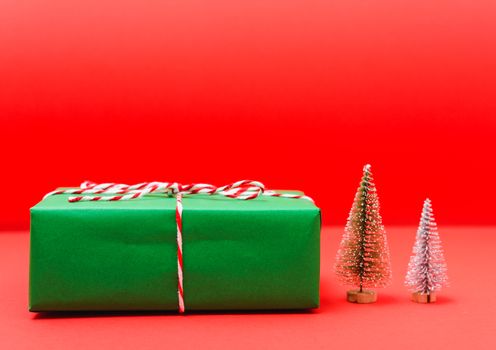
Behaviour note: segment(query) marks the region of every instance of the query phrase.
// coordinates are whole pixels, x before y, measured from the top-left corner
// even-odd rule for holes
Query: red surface
[[[279,348],[292,349],[348,349],[352,348],[381,349],[494,349],[496,345],[496,323],[493,318],[496,313],[496,299],[493,295],[496,288],[496,277],[491,259],[496,241],[496,227],[440,227],[440,234],[444,244],[451,286],[439,293],[437,304],[421,305],[409,301],[409,294],[402,284],[416,229],[415,227],[389,227],[388,232],[392,254],[393,284],[389,287],[379,291],[379,301],[372,305],[360,305],[347,303],[344,298],[346,288],[338,286],[331,268],[343,228],[330,227],[323,229],[321,308],[311,313],[253,314],[189,314],[185,316],[156,314],[109,315],[105,314],[72,314],[66,315],[32,314],[27,311],[28,235],[21,233],[7,233],[0,236],[0,344],[2,349],[72,349],[105,348],[132,349],[162,348],[251,349]]]
[[[372,162],[386,224],[416,224],[424,197],[432,197],[439,224],[496,224],[491,187],[496,169],[493,154],[496,125],[496,4],[493,0],[317,1],[252,0],[248,1],[126,1],[104,0],[67,1],[1,0],[0,5],[0,133],[2,198],[0,206],[0,229],[28,229],[28,208],[54,187],[78,185],[82,180],[132,182],[156,180],[223,184],[244,178],[259,179],[272,188],[300,188],[315,198],[323,210],[324,223],[344,224],[364,163]]]

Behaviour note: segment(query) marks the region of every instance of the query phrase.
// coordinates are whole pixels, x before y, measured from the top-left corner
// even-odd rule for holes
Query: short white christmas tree
[[[409,287],[412,292],[412,300],[421,303],[428,303],[436,301],[436,294],[442,287],[447,285],[447,267],[445,261],[441,243],[437,230],[437,226],[434,218],[431,201],[426,198],[423,208],[412,256],[409,263],[405,284]]]

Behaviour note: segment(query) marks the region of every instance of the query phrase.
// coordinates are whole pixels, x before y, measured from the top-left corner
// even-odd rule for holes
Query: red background
[[[493,153],[496,124],[496,4],[493,0],[317,1],[252,0],[248,1],[33,1],[3,0],[0,4],[0,128],[2,198],[0,229],[26,229],[29,224],[28,208],[54,187],[78,185],[82,180],[132,182],[147,180],[224,183],[245,178],[262,180],[271,188],[300,188],[316,199],[323,212],[324,223],[344,225],[364,163],[372,163],[386,224],[416,224],[424,197],[431,196],[439,224],[495,224],[493,190],[495,167]]]
[[[44,348],[81,349],[118,346],[132,348],[182,347],[187,348],[373,348],[412,349],[429,348],[494,349],[496,303],[491,293],[496,287],[493,265],[487,263],[495,245],[495,227],[452,226],[448,224],[494,225],[494,140],[496,133],[496,4],[495,0],[214,0],[207,1],[177,0],[0,0],[0,141],[1,157],[0,242],[0,345],[14,349]],[[307,313],[278,313],[190,314],[182,318],[171,314],[30,314],[27,310],[29,236],[6,230],[26,230],[29,226],[29,208],[54,187],[78,185],[82,180],[128,182],[155,180],[223,184],[245,178],[261,180],[270,188],[298,188],[313,196],[323,211],[324,223],[338,226],[322,228],[321,308]],[[331,267],[361,173],[363,164],[372,163],[390,243],[394,277],[392,286],[380,291],[378,303],[369,306],[346,303],[344,287],[337,286]],[[420,305],[410,302],[408,292],[402,284],[424,197],[431,197],[444,245],[452,286],[439,294],[437,304]]]

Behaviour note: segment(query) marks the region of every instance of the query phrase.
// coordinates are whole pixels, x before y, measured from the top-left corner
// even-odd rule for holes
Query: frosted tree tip
[[[369,172],[371,167],[371,166],[370,164],[366,164],[363,169],[364,172]]]
[[[431,200],[428,198],[426,198],[424,202],[424,204],[429,205],[431,204]]]

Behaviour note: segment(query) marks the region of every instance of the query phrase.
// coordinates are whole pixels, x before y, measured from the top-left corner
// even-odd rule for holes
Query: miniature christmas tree
[[[436,291],[447,285],[447,270],[440,239],[437,230],[430,199],[426,199],[423,208],[412,256],[409,263],[405,284],[413,291],[412,300],[416,302],[425,303],[436,302]]]
[[[365,165],[361,182],[356,194],[337,256],[337,261],[335,267],[336,273],[341,283],[358,287],[360,289],[348,291],[347,298],[348,302],[371,303],[376,301],[377,297],[374,291],[367,290],[363,288],[384,287],[390,282],[391,276],[389,250],[385,231],[379,211],[379,201],[369,165]]]

